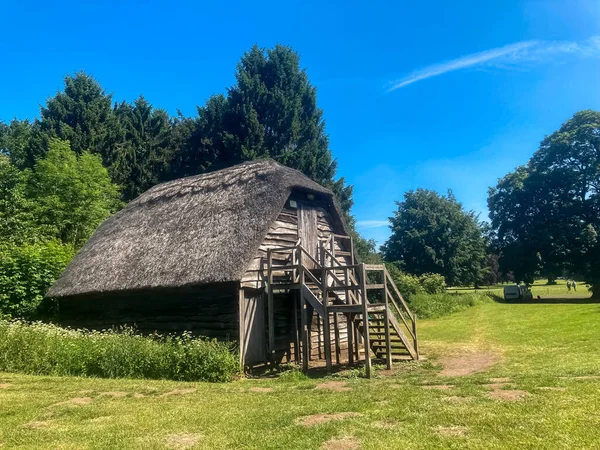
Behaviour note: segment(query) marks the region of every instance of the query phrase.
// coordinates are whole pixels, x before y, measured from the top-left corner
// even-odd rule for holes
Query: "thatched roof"
[[[52,297],[164,287],[175,287],[217,282],[237,281],[241,279],[271,225],[294,189],[321,195],[331,205],[332,215],[343,225],[339,209],[335,203],[332,192],[314,182],[298,171],[283,166],[271,160],[257,160],[207,174],[179,179],[155,186],[130,203],[122,210],[105,221],[95,232],[47,294]]]

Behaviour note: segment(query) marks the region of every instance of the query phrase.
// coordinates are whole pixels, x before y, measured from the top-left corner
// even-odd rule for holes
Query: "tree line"
[[[488,191],[489,223],[480,221],[474,211],[466,211],[450,192],[446,196],[423,189],[407,192],[394,215],[390,218],[392,235],[382,247],[382,257],[412,274],[441,273],[451,285],[493,284],[502,281],[532,283],[537,278],[546,277],[551,285],[560,276],[581,278],[590,284],[594,296],[600,295],[600,242],[597,237],[600,225],[600,112],[585,110],[577,113],[556,131],[543,139],[538,149],[526,165],[520,166],[502,178]]]
[[[330,149],[322,110],[318,107],[316,90],[301,67],[298,54],[288,47],[278,45],[267,50],[255,46],[242,55],[235,71],[235,83],[222,94],[212,95],[193,117],[170,113],[151,104],[141,95],[132,102],[116,101],[91,75],[81,72],[65,77],[63,89],[45,101],[38,118],[0,123],[0,312],[27,316],[41,303],[46,290],[99,224],[118,209],[157,183],[227,167],[247,160],[268,157],[300,171],[334,192],[350,226],[361,258],[367,262],[386,262],[423,283],[439,286],[491,284],[508,280],[531,282],[535,277],[547,276],[550,282],[564,273],[580,275],[597,284],[600,249],[597,237],[600,215],[598,210],[600,113],[583,110],[544,140],[529,162],[502,178],[489,192],[490,223],[482,222],[474,211],[466,211],[450,190],[446,195],[423,189],[406,192],[390,220],[391,236],[378,252],[374,241],[363,240],[354,229],[352,187],[336,175],[337,164]]]
[[[252,159],[268,157],[300,171],[319,183],[333,190],[352,230],[354,222],[350,212],[352,205],[352,187],[336,176],[337,162],[332,156],[322,111],[317,104],[316,88],[310,83],[306,71],[300,67],[299,55],[289,47],[278,45],[267,50],[255,46],[242,55],[235,71],[235,84],[220,94],[211,96],[192,118],[179,113],[174,116],[150,103],[141,95],[132,102],[117,101],[91,75],[81,72],[65,76],[63,90],[46,100],[37,119],[0,123],[0,311],[22,316],[31,313],[41,302],[47,288],[59,275],[78,248],[86,241],[97,226],[112,213],[157,183],[219,169]],[[371,252],[375,244],[362,239],[354,232],[361,252]]]

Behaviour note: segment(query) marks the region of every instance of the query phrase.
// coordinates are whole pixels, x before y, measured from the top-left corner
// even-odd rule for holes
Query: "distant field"
[[[590,296],[590,293],[584,281],[577,281],[577,291],[572,290],[569,292],[566,285],[566,280],[557,280],[557,285],[547,285],[545,280],[536,280],[531,289],[535,300],[538,295],[542,298],[585,298]],[[489,286],[483,286],[476,290],[479,291],[489,291],[499,296],[503,296],[503,287],[506,285],[500,284],[501,285]],[[453,287],[448,288],[448,292],[454,292],[458,293],[465,292],[473,292],[475,288],[458,288]]]
[[[422,362],[397,364],[395,372],[369,380],[358,377],[362,371],[355,369],[325,378],[308,378],[294,371],[278,379],[248,379],[221,384],[141,380],[90,379],[71,377],[45,377],[0,373],[0,448],[5,449],[178,449],[283,449],[366,450],[403,448],[418,449],[597,449],[600,441],[600,341],[599,337],[600,303],[573,299],[573,303],[512,304],[489,301],[440,319],[419,321],[421,351],[428,359]]]

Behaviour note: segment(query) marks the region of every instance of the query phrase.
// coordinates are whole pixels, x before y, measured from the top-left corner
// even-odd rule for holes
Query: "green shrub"
[[[46,292],[53,282],[57,279],[74,255],[74,250],[72,246],[63,244],[57,241],[50,241],[19,245],[9,242],[0,244],[0,313],[16,317],[30,318],[35,315],[44,298]]]
[[[89,331],[67,329],[39,322],[31,323],[16,321],[0,320],[0,371],[45,375],[59,375],[113,378],[141,378],[220,382],[230,381],[238,371],[239,363],[231,345],[203,338],[193,338],[188,333],[180,336],[170,335],[149,337],[136,334],[130,329],[99,331]]]
[[[463,294],[451,293],[423,294],[417,294],[411,298],[411,309],[416,313],[418,318],[435,318],[447,315],[466,309],[484,301],[488,301],[494,296],[486,291],[485,293],[467,293]]]
[[[430,294],[438,294],[446,292],[446,284],[444,276],[439,274],[431,273],[427,273],[429,274],[424,274],[419,277],[419,282],[423,289],[425,293]]]

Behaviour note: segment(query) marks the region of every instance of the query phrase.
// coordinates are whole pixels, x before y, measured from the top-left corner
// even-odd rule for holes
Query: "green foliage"
[[[7,156],[0,154],[0,242],[21,242],[32,238],[33,232],[32,228],[33,218],[31,211],[33,205],[26,195],[26,176],[12,164]]]
[[[202,338],[193,338],[189,335],[177,336],[171,335],[146,337],[136,334],[131,330],[92,332],[59,328],[53,325],[38,323],[29,324],[24,322],[0,320],[0,372],[18,372],[39,375],[60,375],[114,378],[143,378],[219,382],[230,381],[239,369],[238,359],[228,344]]]
[[[31,167],[35,161],[36,155],[32,153],[32,148],[31,143],[37,130],[36,126],[32,125],[27,119],[22,121],[14,119],[7,125],[0,123],[0,153],[9,157],[12,164],[20,169],[27,167]]]
[[[37,314],[46,292],[53,282],[57,279],[74,255],[74,250],[72,246],[53,241],[30,244],[17,244],[5,241],[0,246],[0,314],[9,315],[15,317],[31,317]]]
[[[444,292],[434,294],[420,293],[411,297],[411,308],[418,318],[427,319],[442,317],[474,306],[479,303],[486,301],[490,301],[493,297],[487,293],[467,293],[461,294]]]
[[[500,180],[495,188],[490,188],[488,202],[493,227],[497,234],[497,246],[502,252],[500,263],[503,272],[513,271],[517,280],[530,282],[539,272],[552,280],[566,271],[573,273],[585,273],[591,283],[600,283],[600,246],[595,239],[596,230],[600,229],[600,195],[600,112],[585,110],[577,113],[557,131],[544,139],[527,165],[520,167]]]
[[[407,301],[411,301],[414,296],[418,294],[433,294],[444,293],[446,289],[446,285],[444,277],[438,274],[424,274],[420,276],[412,275],[403,272],[394,264],[386,263],[386,267],[391,277],[401,294]]]
[[[109,155],[112,135],[116,126],[116,120],[112,110],[112,98],[93,77],[82,72],[78,72],[74,75],[67,75],[64,79],[65,86],[63,91],[48,99],[45,106],[41,108],[40,128],[46,139],[57,138],[71,143],[71,149],[78,154],[88,151],[102,155],[104,161],[106,162]]]
[[[390,219],[392,226],[392,235],[382,248],[384,259],[389,262],[398,262],[403,270],[409,273],[419,275],[430,273],[440,273],[450,285],[471,285],[477,283],[481,278],[485,256],[485,242],[480,224],[474,212],[463,210],[462,206],[449,191],[448,196],[442,196],[433,191],[421,189],[405,192],[404,202],[397,202],[398,209]]]
[[[168,169],[172,140],[172,124],[167,111],[155,108],[141,96],[131,104],[124,102],[118,104],[114,109],[119,125],[120,136],[113,150],[110,169],[113,181],[123,187],[123,200],[132,200],[160,181],[161,177]]]
[[[38,225],[46,236],[59,239],[78,248],[88,239],[97,226],[120,206],[118,187],[111,182],[108,172],[102,165],[100,158],[87,152],[83,152],[78,156],[69,148],[69,143],[52,138],[49,143],[49,151],[45,157],[37,161],[33,170],[29,175],[28,195],[34,202],[34,215]]]

